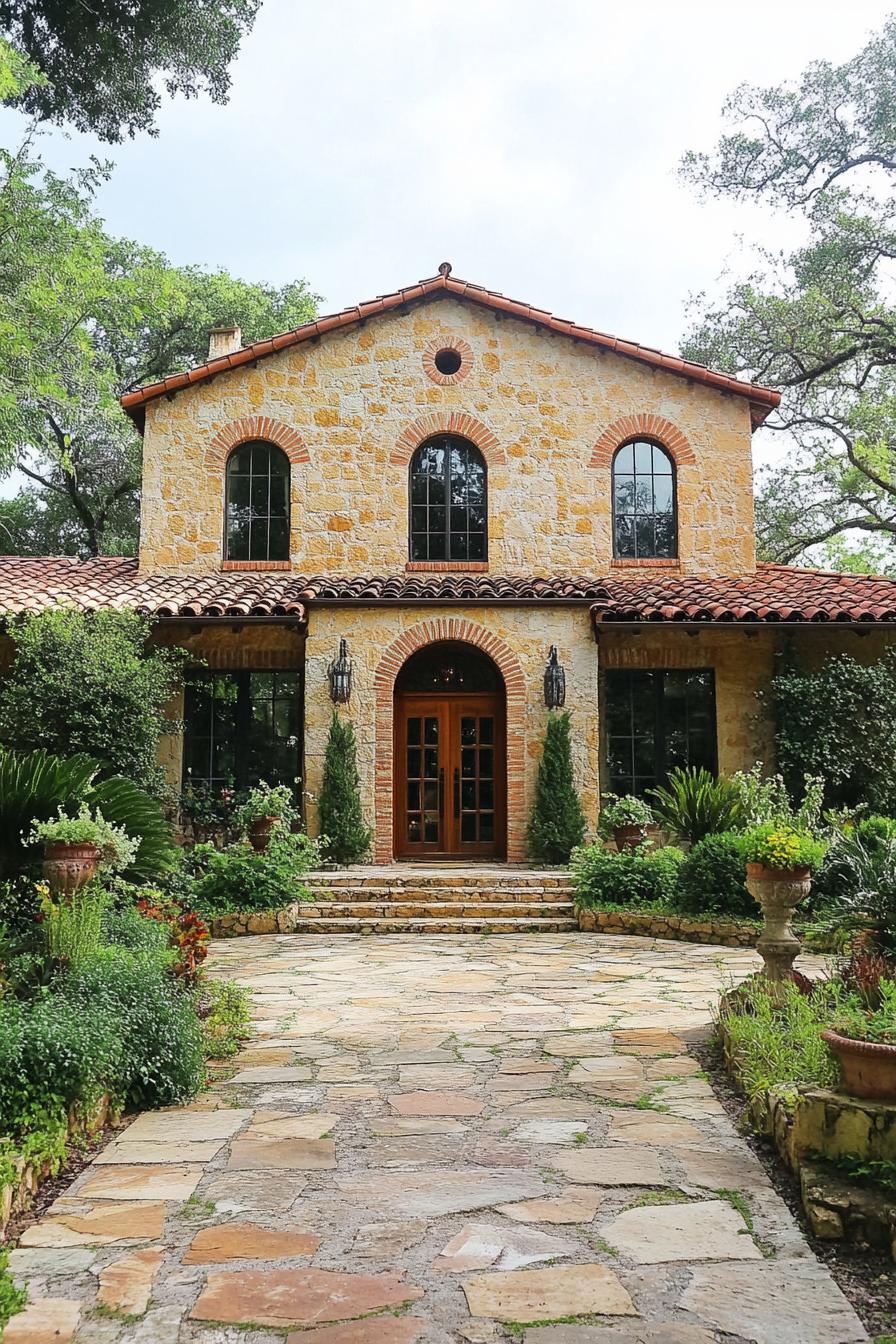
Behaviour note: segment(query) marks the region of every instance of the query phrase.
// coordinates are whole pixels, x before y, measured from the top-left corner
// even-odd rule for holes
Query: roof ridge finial
[[[450,276],[452,269],[452,263],[444,261],[438,265],[438,272],[442,277],[446,279]]]

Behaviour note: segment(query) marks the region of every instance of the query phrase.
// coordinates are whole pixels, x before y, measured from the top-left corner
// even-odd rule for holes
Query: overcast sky
[[[159,118],[159,132],[111,149],[82,136],[50,136],[43,150],[55,166],[83,163],[91,151],[113,158],[117,167],[97,202],[111,230],[165,250],[174,261],[224,267],[248,279],[281,282],[304,276],[328,311],[434,274],[439,262],[450,260],[457,275],[623,337],[675,350],[686,326],[685,303],[690,292],[716,289],[723,266],[742,264],[738,233],[767,242],[782,238],[782,223],[763,212],[700,201],[675,175],[684,150],[711,146],[719,132],[721,101],[740,82],[774,83],[798,74],[811,58],[842,60],[852,55],[895,5],[869,0],[733,4],[639,0],[622,5],[601,0],[441,0],[329,0],[266,0],[235,64],[230,102],[222,108],[204,100],[166,102]],[[0,123],[10,144],[18,118],[6,111]]]

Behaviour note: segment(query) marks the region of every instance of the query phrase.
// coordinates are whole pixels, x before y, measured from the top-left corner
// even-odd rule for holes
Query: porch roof
[[[218,571],[197,575],[140,574],[135,558],[0,557],[0,617],[35,612],[59,605],[83,610],[130,609],[159,619],[252,619],[305,621],[310,606],[473,605],[569,605],[589,607],[595,627],[614,624],[715,622],[745,624],[801,623],[896,624],[896,579],[838,573],[761,563],[753,574],[729,577],[699,577],[671,574],[624,577],[507,577],[485,574],[411,574],[396,576],[301,576],[288,571]]]

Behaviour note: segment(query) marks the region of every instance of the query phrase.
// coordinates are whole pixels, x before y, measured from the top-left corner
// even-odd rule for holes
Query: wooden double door
[[[396,696],[395,713],[394,849],[396,857],[408,859],[499,858],[506,857],[506,732],[503,694],[455,694],[421,693]]]

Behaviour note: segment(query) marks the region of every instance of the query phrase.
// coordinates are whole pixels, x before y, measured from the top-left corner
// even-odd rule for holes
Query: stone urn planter
[[[639,824],[627,824],[613,827],[613,837],[617,847],[620,852],[627,849],[637,849],[646,839],[646,827]]]
[[[769,982],[772,998],[783,1002],[786,984],[790,981],[794,960],[802,948],[790,925],[794,910],[809,893],[811,882],[809,868],[779,869],[766,867],[762,864],[750,862],[746,866],[746,886],[761,908],[764,918],[764,926],[757,942],[757,948],[765,964],[764,974]]]
[[[260,853],[266,851],[273,830],[280,819],[275,815],[255,817],[250,823],[248,831],[248,836],[250,843],[255,850]]]
[[[100,857],[100,850],[96,845],[89,843],[74,843],[57,841],[45,844],[42,872],[51,888],[55,892],[70,896],[96,875]]]
[[[821,1033],[823,1039],[837,1059],[840,1069],[843,1090],[854,1097],[889,1102],[896,1102],[896,1046],[881,1043],[862,1041],[843,1036],[833,1030],[826,1030]]]

